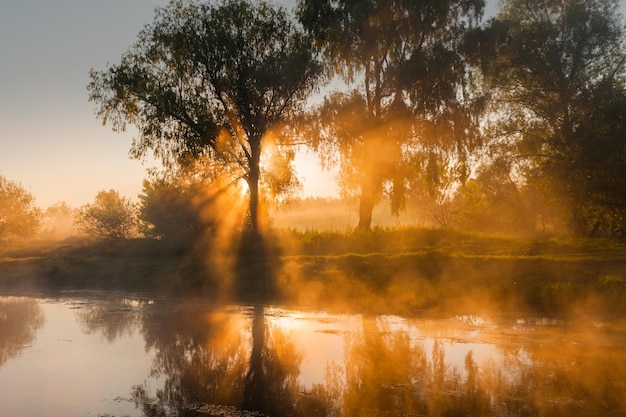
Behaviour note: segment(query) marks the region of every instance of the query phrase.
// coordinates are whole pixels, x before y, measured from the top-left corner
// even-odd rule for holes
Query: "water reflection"
[[[501,323],[470,320],[408,320],[385,317],[372,318],[336,316],[321,322],[314,313],[293,312],[256,306],[251,308],[220,309],[194,314],[184,310],[145,316],[143,330],[148,346],[158,349],[153,372],[166,377],[164,387],[153,394],[138,386],[134,396],[148,415],[188,415],[215,414],[216,405],[257,411],[274,416],[368,416],[391,415],[447,416],[525,416],[546,415],[561,416],[624,415],[626,411],[625,391],[626,347],[603,330],[566,332],[563,326],[540,321]],[[325,347],[306,344],[312,333],[341,339],[342,359],[320,357],[315,351]],[[302,367],[312,360],[324,371],[321,380],[306,380],[301,373]]]
[[[32,342],[38,329],[43,325],[44,319],[38,303],[32,299],[13,297],[2,297],[0,300],[0,367],[9,359],[17,355],[27,346]]]
[[[238,314],[230,314],[226,311],[216,310],[205,311],[187,308],[160,311],[155,311],[145,315],[142,330],[146,343],[146,347],[157,350],[152,371],[153,375],[165,377],[165,384],[154,393],[146,386],[138,386],[134,393],[136,400],[141,404],[147,415],[160,415],[156,411],[176,410],[181,411],[197,408],[205,404],[216,404],[229,405],[240,404],[247,366],[249,351],[246,333],[246,319]]]
[[[459,317],[435,319],[330,314],[265,306],[213,306],[200,301],[105,299],[65,302],[85,334],[101,335],[103,344],[117,345],[131,336],[143,340],[152,360],[150,374],[136,380],[135,387],[124,395],[135,401],[137,416],[209,416],[216,415],[329,416],[338,417],[391,415],[398,416],[626,416],[626,326],[622,320],[599,323],[575,323],[539,318],[514,318]],[[30,341],[43,320],[36,300],[0,298],[0,364]],[[76,349],[92,349],[88,345]]]
[[[264,306],[257,306],[249,308],[208,311],[190,315],[188,309],[175,310],[163,315],[154,313],[145,317],[143,331],[148,346],[158,349],[153,369],[154,375],[165,375],[166,381],[162,388],[152,393],[144,386],[138,386],[133,394],[147,415],[186,415],[192,412],[196,415],[204,410],[214,410],[215,405],[258,411],[271,415],[298,415],[303,403],[309,403],[308,398],[300,395],[304,389],[300,384],[298,378],[303,355],[279,328],[267,326]]]
[[[87,300],[79,302],[73,302],[72,307],[76,309],[77,320],[82,324],[84,330],[87,334],[100,333],[108,342],[112,342],[122,337],[131,335],[137,330],[137,326],[141,324],[141,315],[145,306],[153,302],[149,301],[122,298],[122,299],[112,298],[114,299],[105,299]]]

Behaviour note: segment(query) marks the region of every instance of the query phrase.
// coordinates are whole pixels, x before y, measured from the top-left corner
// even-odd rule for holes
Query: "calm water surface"
[[[573,322],[537,317],[508,316],[492,317],[456,316],[433,319],[351,315],[269,306],[232,305],[219,307],[205,302],[99,294],[49,297],[0,297],[0,414],[8,416],[203,416],[264,415],[278,416],[626,416],[626,322],[622,320]]]

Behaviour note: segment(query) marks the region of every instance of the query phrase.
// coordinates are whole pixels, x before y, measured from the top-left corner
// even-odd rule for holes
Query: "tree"
[[[140,33],[136,44],[123,55],[121,63],[100,72],[91,70],[90,99],[99,105],[98,116],[118,130],[124,129],[127,123],[135,125],[140,132],[130,153],[139,158],[150,149],[168,165],[202,156],[216,161],[221,169],[234,178],[233,183],[239,178],[245,179],[249,189],[249,210],[252,230],[256,235],[259,231],[260,184],[262,176],[261,156],[269,137],[277,144],[276,151],[289,142],[285,128],[291,117],[300,111],[305,99],[315,87],[320,68],[313,55],[309,39],[292,23],[284,10],[263,2],[250,3],[244,0],[225,0],[217,5],[197,3],[193,1],[173,0],[165,7],[157,9],[155,20]],[[287,165],[294,154],[286,153]]]
[[[135,208],[128,198],[120,196],[118,192],[112,189],[108,191],[101,190],[96,196],[94,203],[85,205],[80,208],[75,221],[77,226],[88,235],[100,239],[115,240],[126,239],[132,236],[136,228],[136,219]]]
[[[139,196],[139,218],[142,222],[143,232],[146,236],[178,242],[190,243],[200,238],[210,229],[215,227],[218,219],[214,214],[215,210],[203,195],[203,190],[208,179],[198,168],[182,169],[164,172],[153,172],[151,178],[144,180],[142,192]]]
[[[609,91],[596,92],[599,98],[589,114],[580,124],[576,130],[574,146],[575,150],[568,165],[577,169],[570,169],[571,181],[576,184],[575,194],[595,208],[599,216],[589,218],[585,225],[592,228],[588,234],[593,235],[602,225],[606,229],[619,230],[623,235],[626,224],[626,170],[626,91],[623,86],[618,89],[610,87]]]
[[[331,163],[331,158],[339,158],[339,177],[344,193],[351,194],[355,192],[359,194],[359,222],[356,229],[369,229],[371,225],[373,208],[380,200],[386,183],[391,182],[391,197],[401,197],[400,187],[402,186],[402,143],[407,140],[409,122],[398,117],[393,118],[388,114],[385,121],[379,120],[369,114],[366,101],[357,90],[347,94],[336,92],[325,98],[323,105],[318,110],[317,118],[319,127],[314,127],[316,137],[314,143],[323,155],[325,163]],[[396,204],[393,208],[399,208],[400,204]]]
[[[607,121],[607,116],[617,108],[624,90],[624,36],[623,25],[617,13],[618,2],[614,0],[507,0],[502,2],[502,8],[497,20],[491,23],[489,30],[498,36],[501,42],[495,42],[497,56],[487,67],[489,80],[500,119],[498,135],[508,146],[509,159],[528,177],[542,178],[552,194],[561,196],[569,210],[571,228],[580,234],[588,227],[586,217],[589,204],[608,207],[599,194],[598,178],[608,179],[607,161],[611,171],[623,172],[624,157],[623,122],[598,123],[593,119]],[[615,196],[623,193],[623,188],[613,181],[606,191]]]
[[[300,0],[296,14],[303,25],[315,38],[332,74],[339,74],[348,85],[356,82],[357,89],[346,97],[335,95],[328,97],[320,113],[335,114],[327,123],[338,123],[345,126],[322,128],[322,140],[341,152],[342,164],[349,164],[360,193],[359,228],[369,229],[374,207],[384,189],[388,188],[396,209],[402,206],[405,183],[403,176],[403,157],[414,152],[428,152],[433,149],[455,152],[462,161],[464,154],[477,138],[477,122],[470,115],[481,108],[479,101],[469,96],[468,64],[461,46],[464,32],[483,11],[483,0],[384,0],[368,1],[328,0]],[[347,123],[352,123],[352,130],[344,130]]]
[[[168,181],[164,177],[152,180],[144,180],[142,194],[140,194],[139,219],[145,223],[145,229],[144,234],[152,237],[177,241],[190,241],[198,237],[203,231],[199,210],[194,203],[194,191],[192,187],[187,187],[183,184]]]
[[[35,206],[35,200],[33,196],[23,188],[21,184],[7,179],[3,176],[0,176],[0,238],[22,238],[33,234],[40,226],[42,214],[40,209]]]
[[[468,230],[497,233],[525,233],[533,231],[535,226],[535,209],[531,208],[527,189],[522,184],[517,184],[511,176],[509,167],[506,160],[497,160],[489,165],[484,165],[478,168],[476,177],[469,180],[456,191],[452,205],[452,223],[458,228]]]

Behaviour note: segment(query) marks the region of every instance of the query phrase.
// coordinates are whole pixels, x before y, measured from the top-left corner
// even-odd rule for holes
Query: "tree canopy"
[[[623,205],[623,199],[619,203],[615,198],[623,189],[624,183],[616,180],[626,164],[622,117],[625,80],[624,26],[617,12],[618,2],[614,0],[507,0],[502,2],[501,12],[488,29],[499,38],[495,51],[495,58],[488,67],[488,77],[500,121],[497,132],[502,142],[508,144],[509,161],[528,177],[539,178],[544,190],[563,198],[570,211],[570,225],[574,231],[581,232],[587,228],[589,219],[585,219],[590,205],[611,210]],[[608,189],[613,196],[608,198]]]
[[[137,223],[134,205],[127,198],[120,196],[118,192],[114,190],[105,191],[101,190],[96,196],[93,204],[87,204],[80,208],[75,220],[76,225],[89,236],[98,239],[113,240],[126,239],[132,237],[136,230]]]
[[[172,0],[167,6],[157,9],[154,21],[140,32],[137,42],[124,54],[120,63],[102,71],[91,70],[90,99],[98,104],[98,116],[118,130],[131,123],[140,130],[130,153],[139,158],[151,150],[167,164],[180,163],[201,156],[219,162],[220,168],[235,184],[238,178],[246,180],[249,190],[249,208],[252,228],[256,233],[259,228],[259,185],[262,175],[261,158],[265,143],[271,135],[277,152],[289,139],[284,133],[285,125],[300,108],[310,92],[315,88],[320,69],[311,49],[310,39],[296,27],[284,9],[262,2],[248,2],[244,0],[226,0],[218,4],[199,3],[194,1]],[[284,153],[282,166],[290,172],[292,153]]]
[[[301,23],[315,38],[331,74],[338,74],[350,85],[355,84],[356,88],[345,98],[340,94],[328,96],[320,113],[332,115],[327,124],[339,123],[338,127],[321,126],[321,140],[340,153],[344,172],[353,172],[350,176],[360,195],[359,228],[370,228],[372,211],[385,188],[389,192],[397,208],[401,207],[406,183],[406,170],[403,164],[408,155],[431,153],[436,147],[439,152],[455,152],[462,160],[468,146],[477,140],[475,119],[471,117],[481,107],[474,105],[477,101],[467,95],[470,88],[468,62],[461,46],[464,32],[481,16],[484,5],[483,0],[382,0],[363,2],[340,0],[300,0],[297,13]],[[353,131],[346,130],[343,116],[353,125]],[[355,122],[355,106],[359,106],[359,119]]]
[[[153,22],[145,27],[118,64],[90,73],[89,93],[103,122],[120,131],[133,124],[139,130],[130,154],[139,159],[151,151],[164,162],[164,178],[144,183],[143,214],[160,237],[177,233],[167,225],[168,211],[180,203],[180,220],[191,228],[212,227],[213,221],[197,225],[198,208],[220,219],[218,201],[242,201],[241,191],[224,193],[225,188],[246,186],[251,229],[258,235],[267,198],[292,193],[299,185],[294,166],[294,146],[306,140],[327,165],[338,165],[343,193],[359,199],[358,229],[370,229],[374,205],[389,200],[396,214],[409,202],[430,207],[437,225],[463,227],[463,222],[477,226],[493,221],[492,229],[532,229],[539,217],[553,217],[565,207],[572,231],[595,231],[601,222],[618,226],[626,220],[626,152],[624,114],[626,100],[625,29],[616,0],[502,0],[498,16],[478,27],[485,4],[484,0],[298,0],[295,12],[297,21],[282,8],[262,1],[232,0],[204,3],[199,0],[173,0],[157,11]],[[309,99],[324,80],[340,77],[345,84],[326,94],[321,103],[312,107]],[[187,171],[194,183],[178,184],[175,173]]]
[[[21,184],[9,180],[3,176],[0,176],[0,239],[11,238],[22,238],[27,237],[37,231],[40,225],[42,217],[41,210],[35,206],[35,200],[32,194],[25,190]]]

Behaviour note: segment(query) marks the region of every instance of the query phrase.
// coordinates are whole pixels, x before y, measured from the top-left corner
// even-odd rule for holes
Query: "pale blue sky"
[[[91,202],[99,190],[113,188],[134,200],[140,191],[146,168],[152,164],[129,159],[128,155],[133,135],[132,131],[120,134],[101,124],[94,114],[94,105],[87,100],[88,73],[91,68],[104,69],[107,63],[118,63],[120,57],[135,40],[142,27],[153,20],[155,6],[165,6],[168,0],[0,0],[0,175],[20,183],[36,197],[37,204],[43,208],[63,200],[75,208]],[[300,175],[305,185],[304,194],[334,194],[336,187],[318,183],[320,179],[333,179],[329,174],[319,172],[311,155],[300,156],[300,165],[306,168]]]
[[[108,62],[117,63],[121,55],[135,40],[143,25],[152,21],[155,6],[167,5],[167,0],[0,0],[0,175],[20,183],[36,197],[37,203],[42,209],[62,200],[75,207],[91,202],[99,190],[112,188],[133,199],[140,193],[146,166],[127,157],[133,133],[115,134],[108,126],[103,126],[94,114],[94,105],[87,100],[88,71],[92,68],[103,69]],[[298,173],[305,186],[303,195],[333,195],[336,187],[325,182],[332,177],[315,169],[316,162],[309,155],[301,157],[297,166],[305,168]]]
[[[0,0],[0,175],[19,182],[36,197],[38,206],[45,207],[62,200],[75,207],[91,201],[99,190],[113,188],[134,199],[140,190],[145,168],[137,161],[127,158],[132,134],[117,134],[96,119],[93,104],[89,103],[86,88],[90,68],[104,68],[107,62],[118,62],[121,55],[134,41],[143,24],[152,21],[155,5],[166,5],[167,0]]]

